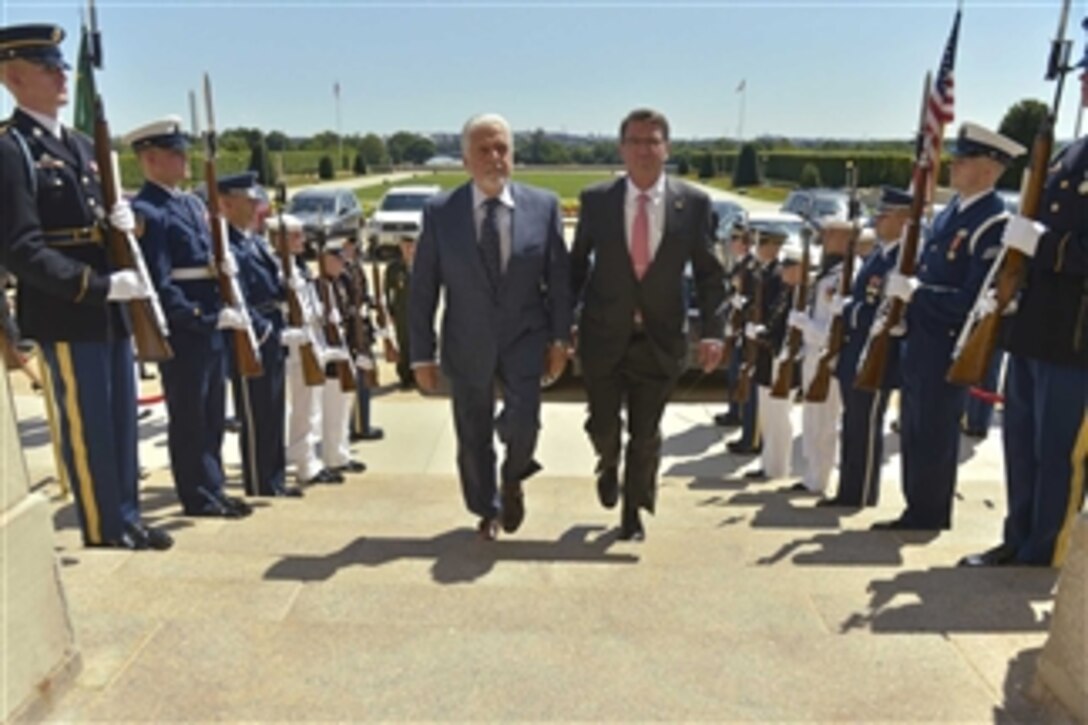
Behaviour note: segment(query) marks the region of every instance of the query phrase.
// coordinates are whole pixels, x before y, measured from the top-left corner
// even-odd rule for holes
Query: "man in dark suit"
[[[580,304],[578,343],[590,413],[585,427],[598,456],[598,492],[602,505],[609,509],[618,502],[621,449],[621,407],[626,399],[629,438],[625,455],[621,539],[644,539],[639,509],[654,511],[661,444],[660,419],[668,398],[684,368],[687,353],[684,269],[690,262],[702,324],[698,360],[705,373],[715,369],[721,360],[724,319],[717,312],[724,299],[723,269],[710,248],[713,232],[711,203],[705,194],[663,174],[668,152],[669,126],[665,116],[648,108],[631,111],[620,126],[620,150],[627,172],[626,177],[586,189],[581,196],[581,209],[571,260],[573,290]]]
[[[463,161],[473,180],[428,202],[424,210],[422,232],[416,247],[409,298],[410,353],[416,383],[423,393],[436,392],[439,382],[434,318],[441,289],[445,291],[440,364],[450,383],[458,448],[457,458],[464,498],[468,509],[480,517],[479,532],[486,541],[495,539],[500,518],[504,531],[515,532],[524,517],[523,481],[541,468],[533,458],[538,434],[541,378],[560,376],[566,363],[571,321],[568,254],[562,237],[559,205],[555,195],[510,181],[514,146],[509,125],[501,116],[487,114],[470,118],[462,133]],[[496,457],[492,441],[496,429],[507,450],[501,469],[501,500],[496,497]],[[503,411],[495,418],[495,380],[502,387]]]

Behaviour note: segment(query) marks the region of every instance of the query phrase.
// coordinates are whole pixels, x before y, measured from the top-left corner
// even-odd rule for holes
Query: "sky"
[[[633,107],[649,105],[668,115],[675,138],[773,135],[859,139],[907,138],[915,133],[925,72],[935,70],[951,27],[957,0],[681,0],[674,2],[631,0],[445,0],[386,2],[320,0],[100,0],[96,2],[106,65],[96,76],[115,135],[173,112],[189,120],[188,93],[210,72],[219,127],[248,126],[305,136],[328,129],[345,133],[456,132],[471,114],[487,111],[502,113],[516,130],[542,129],[616,136],[619,120]],[[971,120],[996,128],[1009,106],[1027,97],[1052,102],[1054,85],[1043,80],[1050,43],[1056,32],[1061,5],[1058,0],[966,0],[956,63],[956,122]],[[82,2],[0,0],[0,25],[51,21],[69,31],[62,50],[75,65]],[[1083,51],[1088,0],[1073,0],[1068,32],[1078,59]],[[1058,136],[1071,136],[1079,91],[1075,76],[1067,79]],[[9,114],[12,99],[4,92],[0,111]],[[339,123],[332,85],[341,88]]]

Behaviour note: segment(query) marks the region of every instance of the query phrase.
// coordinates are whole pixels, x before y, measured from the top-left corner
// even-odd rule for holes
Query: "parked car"
[[[359,241],[363,220],[362,208],[353,192],[346,189],[311,187],[295,193],[288,203],[287,211],[301,220],[308,245],[316,247],[322,234],[325,239],[342,237]]]
[[[368,249],[372,257],[390,256],[396,253],[401,238],[406,235],[418,238],[422,225],[422,214],[424,203],[442,189],[436,185],[394,186],[384,194],[367,224],[367,239]]]

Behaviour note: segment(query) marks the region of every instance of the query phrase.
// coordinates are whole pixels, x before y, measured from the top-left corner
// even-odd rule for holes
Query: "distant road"
[[[304,188],[352,189],[351,190],[408,180],[420,174],[421,172],[404,171],[383,174],[360,176],[313,183],[306,183],[288,188],[288,196]]]
[[[781,207],[780,203],[755,199],[733,192],[727,191],[693,181],[688,181],[693,185],[703,190],[713,199],[720,199],[734,202],[742,206],[746,211],[755,212],[777,211]]]

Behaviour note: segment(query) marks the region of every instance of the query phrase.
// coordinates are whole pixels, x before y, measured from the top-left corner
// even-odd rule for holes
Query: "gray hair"
[[[463,127],[461,140],[462,156],[468,151],[470,144],[470,138],[473,132],[482,127],[498,127],[504,131],[510,143],[511,153],[513,152],[513,145],[514,141],[512,131],[509,124],[505,118],[498,114],[494,113],[484,113],[474,115],[467,120]]]

